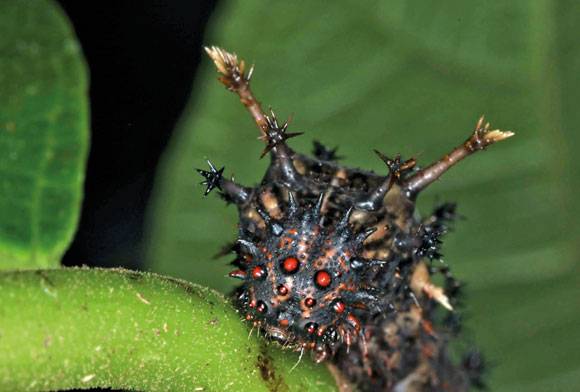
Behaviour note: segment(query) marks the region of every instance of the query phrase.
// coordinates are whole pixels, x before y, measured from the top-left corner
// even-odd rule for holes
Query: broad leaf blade
[[[0,268],[56,266],[71,240],[76,228],[79,214],[88,144],[88,124],[87,77],[80,50],[68,21],[61,10],[49,0],[9,1],[0,3]]]
[[[386,170],[371,152],[374,147],[388,154],[414,155],[425,165],[465,139],[482,112],[496,127],[516,131],[516,137],[465,161],[422,195],[419,210],[426,214],[437,200],[459,201],[459,212],[466,217],[446,239],[445,259],[467,285],[466,316],[474,339],[495,366],[488,377],[493,391],[527,390],[531,385],[547,385],[562,375],[556,390],[573,390],[579,381],[580,361],[573,350],[580,337],[577,293],[579,285],[578,212],[574,196],[579,189],[580,177],[572,153],[580,138],[576,129],[580,119],[575,104],[580,99],[577,70],[580,65],[580,52],[574,43],[578,33],[572,16],[578,13],[578,5],[546,1],[473,4],[459,1],[442,3],[376,2],[343,2],[339,8],[305,1],[264,5],[258,1],[222,5],[214,19],[207,43],[235,51],[249,62],[255,62],[254,90],[265,106],[272,105],[281,116],[295,114],[291,129],[307,133],[289,143],[298,151],[310,151],[312,138],[338,147],[346,165]],[[207,156],[243,184],[258,183],[268,162],[258,160],[261,148],[254,125],[235,97],[220,86],[209,60],[200,74],[193,103],[168,151],[158,181],[157,195],[152,213],[149,258],[152,268],[228,291],[233,286],[225,279],[227,259],[209,260],[224,243],[235,238],[237,218],[234,207],[226,208],[216,196],[204,199],[194,167],[203,167]],[[542,350],[551,348],[548,365]]]

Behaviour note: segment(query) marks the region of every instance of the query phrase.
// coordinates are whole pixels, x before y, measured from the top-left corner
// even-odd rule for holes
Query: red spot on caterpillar
[[[307,298],[306,298],[304,302],[307,307],[311,308],[315,306],[316,304],[316,300],[313,298],[309,297]]]
[[[258,301],[256,308],[256,309],[258,312],[263,314],[266,313],[268,309],[266,304],[262,301]]]
[[[324,270],[320,270],[315,274],[314,278],[315,282],[320,288],[324,288],[328,287],[332,283],[332,279],[330,274],[326,271]]]
[[[282,268],[285,272],[290,274],[294,273],[298,270],[299,266],[299,260],[294,257],[288,257],[283,261],[282,266]]]
[[[267,274],[266,270],[261,266],[255,266],[252,270],[251,274],[254,279],[259,280],[265,278]]]
[[[278,286],[277,289],[278,294],[283,296],[287,295],[289,291],[287,287],[286,286],[281,284],[281,285]]]
[[[311,322],[310,322],[305,325],[305,331],[310,335],[314,334],[318,329],[318,324]]]

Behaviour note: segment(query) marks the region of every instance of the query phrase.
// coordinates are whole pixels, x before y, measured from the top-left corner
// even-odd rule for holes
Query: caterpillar
[[[446,264],[432,261],[440,260],[442,239],[457,216],[455,203],[443,203],[426,217],[419,217],[415,207],[418,195],[459,161],[493,144],[511,137],[515,133],[491,128],[482,116],[467,140],[432,164],[420,169],[415,158],[403,159],[400,154],[390,157],[375,149],[376,156],[387,166],[383,174],[346,167],[338,163],[337,149],[330,149],[315,140],[313,157],[290,149],[288,140],[303,133],[288,131],[290,123],[279,121],[273,111],[265,112],[249,87],[254,67],[249,67],[234,54],[217,47],[206,47],[206,52],[216,65],[220,83],[237,95],[256,123],[265,146],[261,156],[270,155],[270,164],[260,184],[254,187],[243,186],[224,176],[224,167],[219,168],[208,160],[209,169],[198,169],[207,195],[215,189],[224,200],[235,205],[239,212],[238,240],[225,249],[236,254],[230,277],[241,280],[241,284],[234,294],[235,304],[246,320],[263,331],[267,337],[302,353],[310,351],[315,362],[328,361],[347,379],[361,390],[416,391],[460,391],[484,384],[481,375],[483,360],[478,351],[467,352],[461,360],[452,360],[447,343],[461,332],[460,316],[453,310],[459,301],[462,284],[454,278]],[[432,275],[440,274],[444,283],[441,287],[432,283]]]

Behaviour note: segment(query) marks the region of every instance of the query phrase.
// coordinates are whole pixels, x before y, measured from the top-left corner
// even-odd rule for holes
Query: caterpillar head
[[[238,258],[235,263],[240,268],[232,272],[230,276],[242,279],[243,283],[238,296],[239,304],[246,314],[246,318],[265,330],[270,337],[286,344],[315,351],[317,360],[322,360],[332,353],[335,345],[344,342],[348,344],[362,331],[358,315],[378,306],[378,300],[373,294],[373,287],[366,287],[364,276],[383,261],[365,259],[360,255],[363,242],[375,229],[355,233],[349,223],[352,207],[335,224],[325,225],[325,218],[321,211],[324,195],[320,196],[314,205],[301,206],[289,191],[287,215],[283,220],[274,220],[261,207],[256,208],[267,226],[269,234],[264,240],[252,238],[246,232],[238,242]]]

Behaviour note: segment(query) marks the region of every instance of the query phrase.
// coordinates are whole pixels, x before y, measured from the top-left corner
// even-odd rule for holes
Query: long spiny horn
[[[246,74],[245,70],[246,66],[244,60],[238,58],[235,53],[230,53],[219,47],[213,46],[205,47],[205,51],[213,61],[220,75],[219,80],[225,85],[227,89],[237,94],[253,118],[261,133],[260,137],[266,144],[261,156],[262,157],[270,151],[273,159],[279,162],[281,173],[287,184],[294,187],[301,187],[301,177],[294,168],[291,157],[293,153],[284,141],[288,139],[303,134],[299,132],[291,133],[286,132],[288,127],[288,121],[280,126],[272,110],[269,116],[264,112],[259,102],[254,96],[250,88],[250,81],[253,71],[253,65]]]
[[[493,144],[513,136],[515,132],[507,131],[502,131],[498,129],[491,130],[489,122],[484,124],[484,115],[479,120],[472,135],[462,144],[454,149],[438,161],[423,169],[404,181],[402,186],[409,197],[414,197],[420,192],[444,174],[448,170],[464,158]]]
[[[236,53],[230,53],[219,47],[213,46],[204,48],[206,52],[213,61],[217,69],[220,74],[219,81],[225,85],[227,89],[237,94],[244,105],[250,113],[256,123],[262,134],[266,133],[268,126],[265,113],[264,113],[258,100],[254,97],[249,84],[254,69],[253,65],[246,74],[245,69],[245,64],[244,60],[238,60]]]

